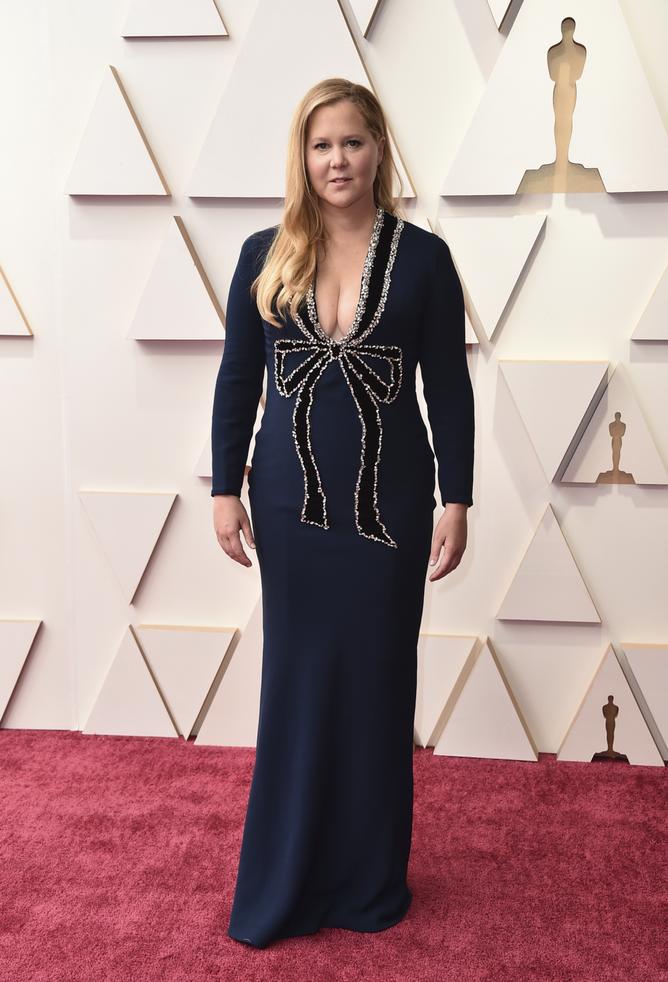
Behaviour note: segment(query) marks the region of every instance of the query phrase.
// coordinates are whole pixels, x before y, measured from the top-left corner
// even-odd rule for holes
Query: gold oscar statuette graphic
[[[613,750],[614,735],[616,720],[619,713],[619,707],[614,704],[614,696],[609,694],[607,703],[602,708],[602,713],[605,719],[605,724],[607,748],[603,751],[594,754],[592,758],[592,762],[602,762],[629,763],[628,757],[624,754]]]
[[[526,171],[516,193],[573,192],[606,192],[598,168],[591,168],[569,161],[568,153],[573,127],[573,118],[576,101],[576,83],[583,74],[586,57],[586,47],[574,40],[575,20],[569,16],[561,22],[562,40],[548,49],[547,60],[550,78],[554,81],[553,102],[555,121],[554,129],[556,156],[555,160],[536,169]]]
[[[621,413],[618,411],[614,413],[615,419],[609,425],[609,430],[611,438],[612,464],[612,470],[599,473],[596,483],[601,484],[636,484],[632,473],[619,470],[619,465],[621,453],[622,439],[626,431],[626,424],[621,421]]]

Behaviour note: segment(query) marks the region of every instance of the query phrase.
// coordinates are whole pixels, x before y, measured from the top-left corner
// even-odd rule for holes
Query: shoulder
[[[270,246],[280,225],[275,225],[255,231],[247,236],[242,243],[239,256],[239,265],[246,267],[254,278],[260,272]]]
[[[250,234],[244,241],[243,246],[256,253],[263,250],[266,252],[271,244],[281,225],[276,224],[256,231]]]
[[[274,225],[256,231],[247,236],[242,244],[241,251],[241,257],[245,259],[256,267],[258,272],[264,263],[268,251],[281,225]]]
[[[281,225],[277,224],[256,231],[250,234],[245,241],[256,245],[260,245],[266,243],[271,243]]]
[[[416,270],[424,286],[431,286],[435,282],[451,280],[456,271],[456,267],[446,240],[440,235],[408,221],[404,220],[404,225],[401,236],[406,249],[406,253],[410,255],[412,267]]]
[[[404,219],[402,235],[411,245],[411,251],[416,251],[422,257],[430,262],[437,262],[445,256],[449,256],[450,251],[445,239],[439,235]]]

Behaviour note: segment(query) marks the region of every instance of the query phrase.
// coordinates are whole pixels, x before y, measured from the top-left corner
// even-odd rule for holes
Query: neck
[[[345,209],[337,208],[326,203],[321,204],[320,209],[328,240],[333,245],[350,243],[351,239],[364,238],[370,238],[376,216],[377,208],[372,198],[362,200]]]

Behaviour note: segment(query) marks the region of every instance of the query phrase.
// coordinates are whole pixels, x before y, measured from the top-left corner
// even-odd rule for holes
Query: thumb
[[[441,542],[435,543],[432,547],[430,555],[429,564],[431,566],[436,564],[441,550]]]

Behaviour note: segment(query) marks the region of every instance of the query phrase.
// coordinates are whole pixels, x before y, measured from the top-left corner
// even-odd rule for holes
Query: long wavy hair
[[[286,309],[293,319],[303,301],[315,273],[319,244],[326,242],[327,235],[316,196],[311,189],[307,174],[305,156],[306,138],[311,115],[320,106],[333,104],[341,100],[349,100],[358,108],[366,126],[376,141],[385,138],[383,153],[373,185],[374,203],[397,217],[405,218],[398,203],[401,196],[402,183],[393,160],[384,112],[374,93],[365,87],[343,78],[335,77],[322,80],[307,91],[294,112],[289,134],[286,168],[286,189],[283,217],[268,252],[262,270],[250,286],[262,318],[278,328],[285,326],[276,318],[286,319]],[[400,193],[396,196],[392,193],[393,181],[396,174]]]

